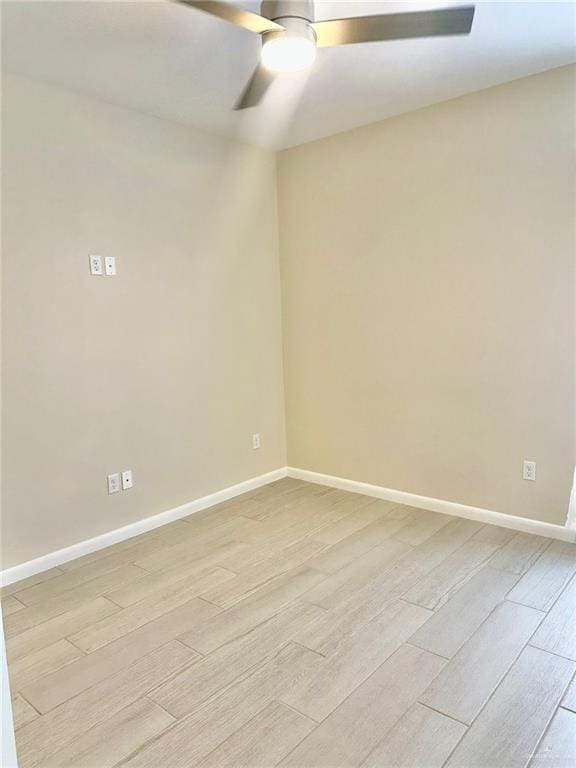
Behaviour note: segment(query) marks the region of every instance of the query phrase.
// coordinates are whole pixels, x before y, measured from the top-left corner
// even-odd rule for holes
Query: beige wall
[[[294,466],[555,523],[565,521],[575,459],[574,362],[575,344],[575,67],[568,67],[481,92],[283,152],[278,160],[287,408],[288,460]],[[522,481],[522,460],[537,460],[537,483]]]
[[[274,155],[18,78],[7,77],[3,91],[4,431],[3,568],[129,523],[284,465],[285,451]],[[116,278],[90,277],[87,258],[90,252],[116,256],[118,273]],[[128,468],[134,471],[134,490],[107,496],[106,474]],[[251,433],[261,432],[262,449],[252,451]]]
[[[574,466],[575,68],[563,68],[290,150],[279,155],[286,403],[290,465],[557,523],[564,522]],[[143,518],[286,464],[274,155],[20,78],[6,77],[3,95],[4,420],[3,565],[7,567]],[[117,257],[117,278],[91,278],[87,264],[89,252]],[[134,471],[135,489],[108,497],[105,475],[128,467]],[[537,483],[521,480],[523,458],[538,461]],[[262,450],[251,451],[251,433],[262,433]]]

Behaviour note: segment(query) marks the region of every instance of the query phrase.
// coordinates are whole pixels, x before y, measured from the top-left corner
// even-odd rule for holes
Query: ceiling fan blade
[[[222,2],[217,0],[176,0],[176,2],[193,7],[253,32],[259,33],[282,30],[282,26],[266,18],[259,15],[234,6],[226,2]]]
[[[235,105],[234,110],[240,110],[256,106],[260,103],[274,79],[275,74],[259,64],[256,68],[252,76],[239,99]]]
[[[367,42],[435,36],[468,34],[471,30],[474,14],[474,5],[426,11],[346,18],[316,22],[312,24],[317,36],[317,47],[325,47]]]

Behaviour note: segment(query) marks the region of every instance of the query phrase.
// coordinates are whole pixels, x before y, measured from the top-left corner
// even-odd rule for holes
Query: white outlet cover
[[[252,437],[252,446],[255,451],[261,447],[260,437],[260,433],[255,433]]]
[[[90,255],[89,259],[90,263],[90,270],[92,275],[103,275],[102,257],[98,255]]]
[[[531,461],[525,460],[523,463],[523,480],[536,481],[536,461]]]
[[[109,474],[107,478],[108,486],[108,493],[111,494],[116,493],[120,491],[120,477],[119,473]]]
[[[127,490],[133,487],[133,479],[131,470],[127,470],[122,472],[122,489]]]

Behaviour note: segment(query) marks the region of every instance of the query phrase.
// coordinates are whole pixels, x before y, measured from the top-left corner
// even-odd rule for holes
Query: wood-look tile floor
[[[568,768],[576,765],[576,546],[296,481],[284,479],[208,510],[5,588],[3,606],[20,768],[69,766],[75,768],[192,768],[272,768],[399,767],[412,768]]]

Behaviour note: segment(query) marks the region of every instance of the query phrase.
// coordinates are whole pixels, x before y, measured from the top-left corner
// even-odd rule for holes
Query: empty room
[[[1,179],[2,273],[1,768],[576,768],[576,2],[454,0],[4,0],[0,2],[2,55]]]

